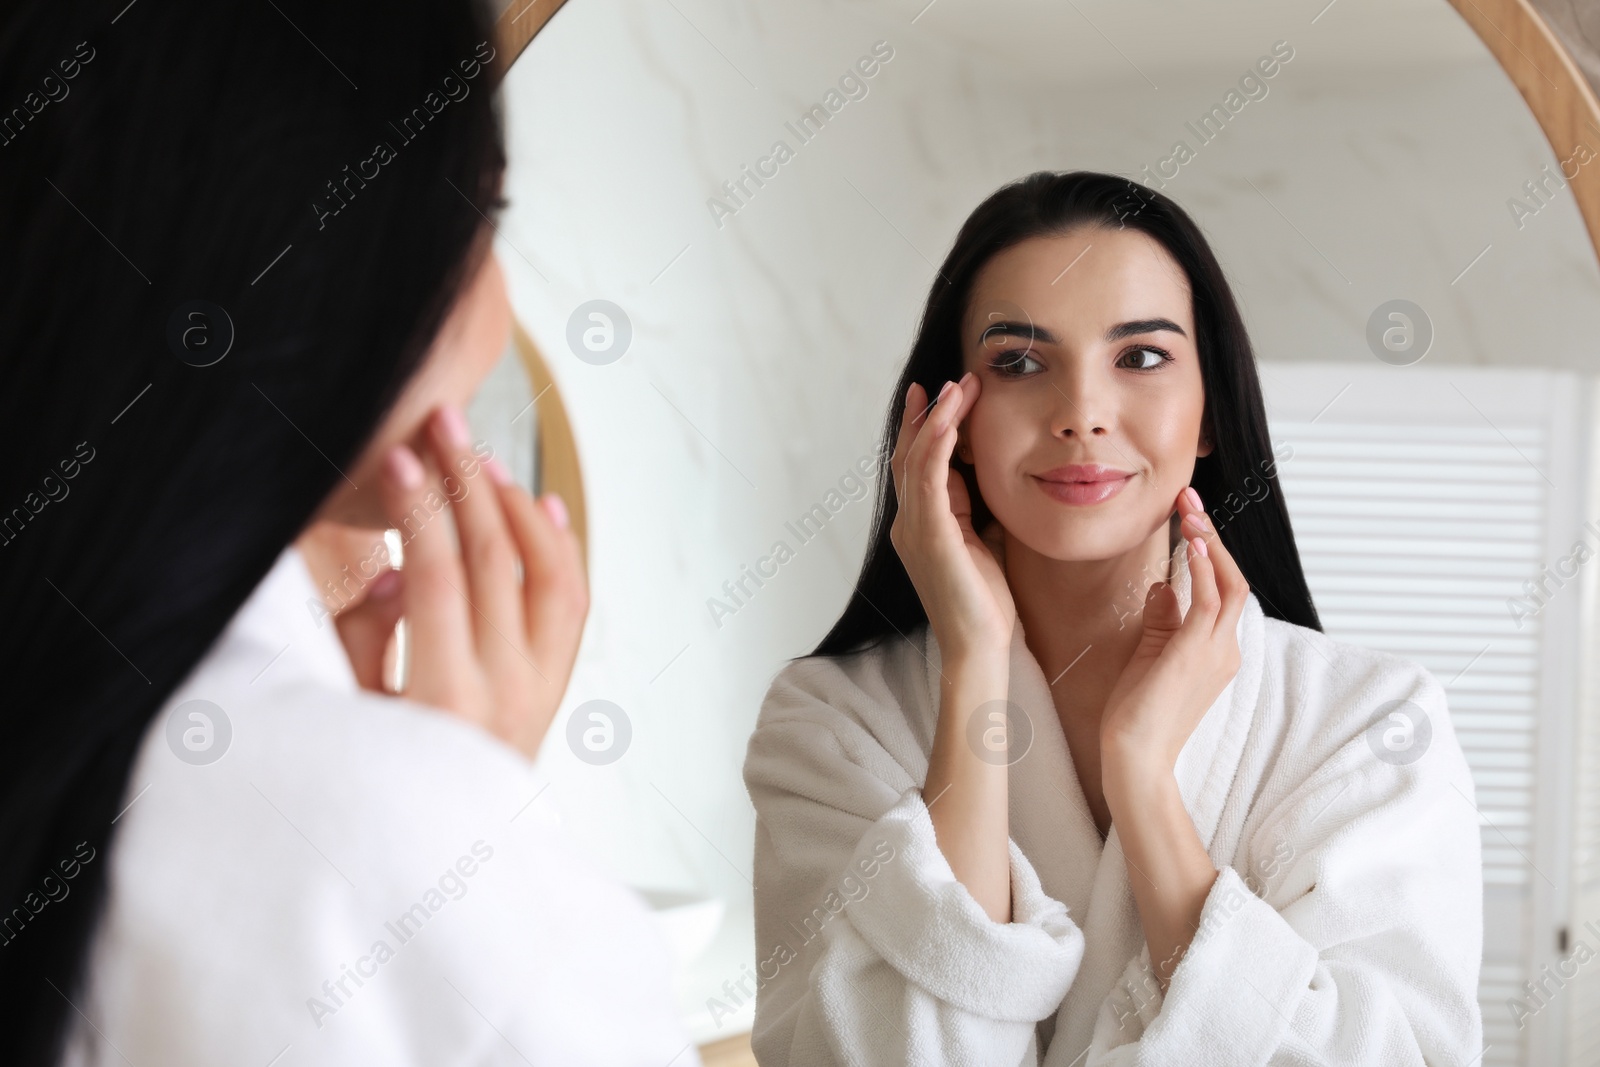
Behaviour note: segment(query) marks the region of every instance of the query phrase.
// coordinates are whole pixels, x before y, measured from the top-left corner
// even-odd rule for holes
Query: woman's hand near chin
[[[1100,729],[1102,757],[1171,773],[1180,751],[1199,722],[1239,669],[1241,655],[1235,631],[1249,590],[1248,582],[1212,527],[1192,488],[1186,488],[1175,504],[1181,516],[1191,582],[1191,602],[1187,617],[1181,613],[1175,592],[1164,582],[1153,583],[1147,594],[1140,642],[1106,700]]]
[[[1187,488],[1177,502],[1186,539],[1192,601],[1185,617],[1170,586],[1157,582],[1147,594],[1141,641],[1107,699],[1100,730],[1102,784],[1122,849],[1155,974],[1163,989],[1190,944],[1217,873],[1187,811],[1173,773],[1177,758],[1194,729],[1240,668],[1241,655],[1235,630],[1249,591],[1247,581],[1207,519],[1197,494]]]
[[[938,845],[955,875],[994,922],[1010,922],[1011,904],[1008,808],[1009,757],[1005,743],[1008,722],[1009,650],[1017,613],[1003,570],[986,542],[973,530],[970,499],[963,478],[949,466],[959,424],[976,402],[980,386],[971,372],[958,383],[950,383],[929,412],[925,390],[916,383],[910,388],[891,464],[898,506],[890,538],[921,600],[940,650],[941,674],[938,719],[923,792]]]
[[[973,529],[971,499],[963,477],[949,466],[960,423],[971,410],[979,395],[979,378],[969,371],[958,383],[948,383],[930,410],[925,389],[916,382],[910,387],[891,464],[898,510],[891,529],[891,540],[921,600],[944,659],[1008,651],[1017,613],[1003,570],[983,538]]]
[[[399,611],[409,623],[410,653],[405,697],[436,707],[478,725],[533,759],[557,711],[573,668],[589,603],[579,546],[559,498],[549,495],[538,501],[512,481],[497,460],[483,461],[471,451],[465,420],[457,409],[444,407],[433,412],[424,431],[435,475],[407,445],[394,446],[384,460],[381,490],[387,522],[401,533],[405,563],[398,582]],[[452,540],[447,507],[457,533]]]

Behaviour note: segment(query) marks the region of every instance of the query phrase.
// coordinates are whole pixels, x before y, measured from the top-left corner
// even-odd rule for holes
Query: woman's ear
[[[1207,413],[1202,419],[1196,457],[1208,456],[1214,449],[1214,441],[1211,433],[1209,416]]]
[[[967,438],[965,429],[963,427],[958,433],[958,438],[955,451],[958,458],[968,464],[972,464],[972,454],[970,444]]]

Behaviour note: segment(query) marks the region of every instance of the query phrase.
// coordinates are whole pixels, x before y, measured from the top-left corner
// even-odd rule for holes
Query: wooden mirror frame
[[[1481,39],[1523,97],[1560,162],[1571,158],[1577,146],[1592,134],[1598,139],[1590,149],[1600,154],[1600,105],[1595,91],[1531,0],[1449,0],[1450,4]],[[496,54],[490,74],[495,85],[566,0],[512,0],[496,21]],[[1575,176],[1562,175],[1571,187],[1600,262],[1600,167],[1579,169]]]
[[[558,493],[565,503],[582,552],[586,574],[588,570],[587,504],[575,436],[565,403],[541,351],[513,313],[511,339],[533,391],[536,414],[535,490]],[[495,55],[490,67],[491,85],[497,86],[510,66],[565,0],[512,0],[495,22]]]
[[[1531,0],[1448,0],[1483,41],[1523,97],[1559,161],[1571,160],[1578,145],[1583,144],[1592,152],[1600,152],[1600,105],[1594,89]],[[1596,253],[1600,259],[1600,167],[1579,167],[1575,176],[1561,175],[1570,185]]]
[[[491,85],[497,85],[505,73],[566,0],[510,0],[495,23],[495,57],[491,69]]]
[[[567,507],[572,528],[576,532],[587,573],[588,553],[586,500],[575,438],[565,404],[541,352],[518,320],[512,315],[512,342],[530,383],[536,415],[536,489],[541,493],[553,491],[559,493]]]

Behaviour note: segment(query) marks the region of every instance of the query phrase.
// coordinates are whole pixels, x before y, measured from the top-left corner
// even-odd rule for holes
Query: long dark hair
[[[1159,241],[1183,269],[1189,282],[1213,452],[1197,459],[1191,483],[1210,510],[1214,524],[1267,615],[1319,631],[1321,627],[1304,574],[1279,484],[1253,352],[1237,305],[1217,260],[1194,221],[1172,199],[1139,183],[1109,174],[1078,171],[1035,173],[999,188],[967,218],[932,285],[919,329],[884,422],[878,480],[879,490],[869,548],[853,593],[841,617],[810,655],[842,655],[874,646],[894,633],[906,637],[928,619],[889,535],[898,509],[888,465],[911,383],[920,383],[931,397],[964,372],[959,328],[977,275],[995,255],[1031,237],[1058,234],[1079,226],[1132,227]],[[952,456],[952,467],[962,473],[972,499],[974,525],[981,530],[991,519],[972,466]]]
[[[105,892],[106,848],[126,793],[131,762],[153,716],[346,472],[413,373],[482,253],[506,158],[492,82],[492,16],[482,2],[401,0],[373,6],[289,0],[234,5],[207,0],[76,3],[38,0],[8,4],[0,18],[0,108],[0,184],[0,602],[8,618],[0,654],[0,952],[0,1061],[54,1064]]]

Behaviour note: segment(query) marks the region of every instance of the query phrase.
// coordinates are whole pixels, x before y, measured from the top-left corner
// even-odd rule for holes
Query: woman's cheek
[[[980,395],[966,421],[969,445],[977,459],[990,459],[1006,454],[1007,447],[1004,430],[1006,419],[1003,407],[990,398]]]
[[[1159,458],[1160,463],[1170,471],[1186,470],[1193,464],[1199,447],[1200,435],[1200,422],[1193,412],[1186,409],[1172,411],[1169,417],[1157,423],[1164,430],[1148,454]]]
[[[1018,464],[1003,455],[999,455],[992,449],[985,451],[980,448],[974,453],[979,461],[975,464],[976,478],[980,493],[990,512],[1008,529],[1019,525],[1023,517],[1019,512],[1024,503],[1018,499],[1020,488],[1010,473],[1018,469]]]

